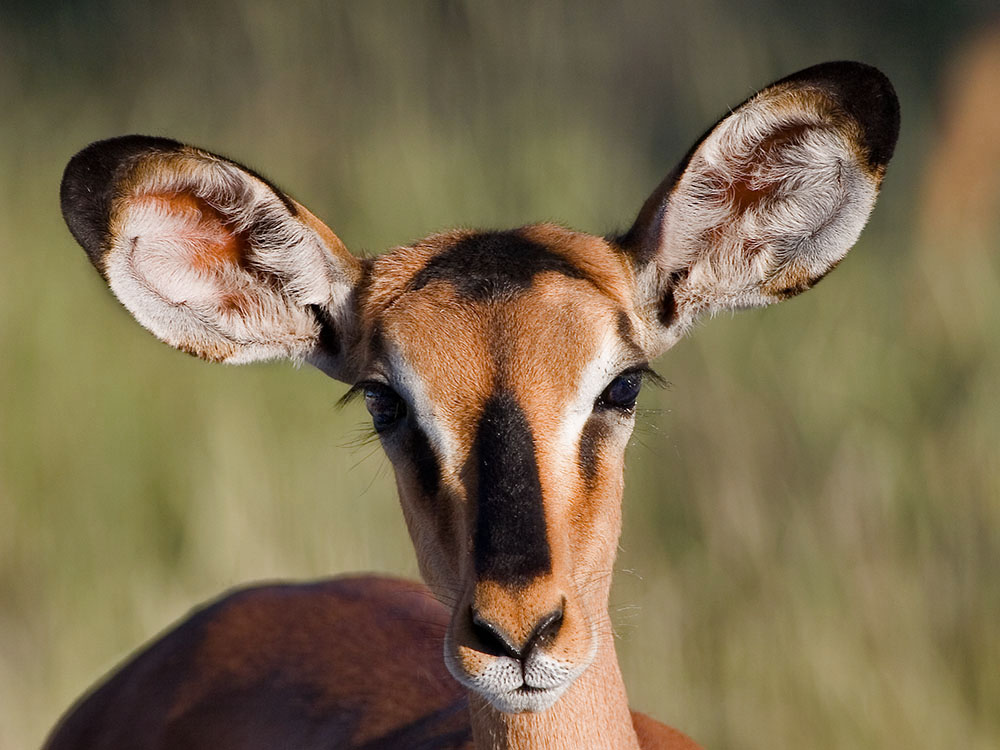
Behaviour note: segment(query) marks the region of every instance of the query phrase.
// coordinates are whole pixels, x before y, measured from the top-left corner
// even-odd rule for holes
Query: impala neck
[[[552,707],[541,713],[506,714],[495,709],[475,693],[470,693],[470,710],[475,748],[489,750],[607,750],[639,750],[640,746],[633,726],[624,684],[614,648],[610,619],[606,617],[599,627],[601,645],[593,663]]]

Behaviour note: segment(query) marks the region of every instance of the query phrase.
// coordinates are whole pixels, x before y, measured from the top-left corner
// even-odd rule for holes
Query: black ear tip
[[[875,67],[855,61],[835,61],[816,65],[788,76],[777,83],[794,83],[814,85],[833,94],[845,111],[861,125],[864,135],[863,140],[868,156],[869,166],[875,169],[883,168],[892,157],[899,132],[900,122],[900,105],[893,86],[887,77]]]
[[[122,168],[140,154],[147,154],[152,151],[169,152],[179,150],[183,144],[166,138],[137,135],[128,135],[92,143],[72,157],[64,172],[60,190],[61,210],[70,232],[87,253],[92,263],[103,272],[102,257],[107,245],[108,222],[115,184],[120,176]]]

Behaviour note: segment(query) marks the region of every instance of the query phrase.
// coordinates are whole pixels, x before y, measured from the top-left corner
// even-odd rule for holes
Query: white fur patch
[[[596,638],[593,639],[594,646],[586,659],[574,665],[552,657],[537,649],[530,653],[523,667],[516,659],[504,655],[490,656],[484,666],[477,674],[468,674],[456,658],[450,632],[445,641],[445,663],[448,670],[459,683],[483,696],[494,708],[507,713],[538,712],[546,710],[556,702],[591,663],[596,653]]]
[[[565,406],[562,413],[558,438],[558,454],[566,463],[564,470],[571,473],[576,473],[575,463],[582,431],[587,421],[593,413],[595,403],[610,382],[625,369],[637,364],[623,346],[619,338],[612,330],[608,330],[597,353],[583,369],[578,381],[576,397]]]
[[[449,427],[447,420],[441,418],[440,410],[427,393],[424,383],[420,376],[401,353],[390,345],[387,352],[389,371],[393,373],[392,386],[409,405],[411,416],[417,423],[426,436],[440,462],[443,481],[450,482],[460,475],[460,440]]]

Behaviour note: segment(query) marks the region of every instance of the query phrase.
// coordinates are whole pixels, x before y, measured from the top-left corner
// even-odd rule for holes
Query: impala
[[[309,362],[362,396],[382,444],[394,465],[401,505],[426,587],[387,578],[344,578],[308,584],[271,585],[234,592],[198,611],[134,657],[74,707],[50,736],[47,748],[588,748],[696,748],[685,735],[629,709],[608,618],[608,596],[621,523],[624,450],[633,427],[636,400],[651,361],[679,340],[701,315],[780,302],[812,287],[846,255],[869,217],[898,133],[898,102],[884,75],[860,63],[838,62],[811,67],[762,89],[710,129],[651,195],[626,233],[602,238],[543,223],[505,231],[449,231],[367,260],[354,257],[322,221],[259,175],[227,159],[162,137],[129,136],[93,143],[70,160],[61,185],[62,210],[71,231],[118,298],[140,323],[171,346],[214,362],[241,363],[277,358]]]

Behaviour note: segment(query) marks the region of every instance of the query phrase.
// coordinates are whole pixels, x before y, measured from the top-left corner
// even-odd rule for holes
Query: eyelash
[[[646,365],[642,365],[622,372],[611,381],[595,402],[595,409],[612,409],[624,413],[630,413],[634,411],[636,403],[643,381],[649,379],[659,386],[664,385],[666,381]],[[620,390],[624,388],[624,393]]]

